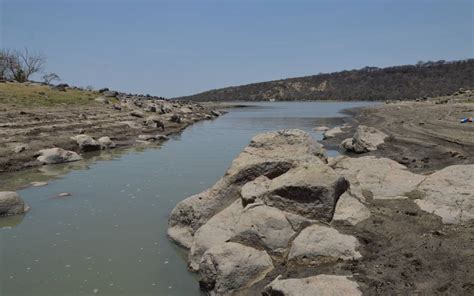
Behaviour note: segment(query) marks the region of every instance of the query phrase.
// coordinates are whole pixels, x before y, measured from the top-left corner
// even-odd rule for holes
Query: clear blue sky
[[[0,46],[10,48],[29,47],[48,56],[47,71],[57,72],[68,84],[83,86],[107,87],[129,92],[146,93],[170,97],[191,94],[209,89],[269,80],[372,66],[383,66],[414,63],[420,60],[454,60],[474,57],[474,0],[455,0],[437,1],[433,0],[387,1],[382,0],[342,1],[225,1],[176,1],[48,0],[0,0],[1,20]]]

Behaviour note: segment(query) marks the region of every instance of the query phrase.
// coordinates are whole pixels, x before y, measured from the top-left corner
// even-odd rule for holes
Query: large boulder
[[[5,191],[7,192],[0,192],[0,216],[9,215],[23,214],[29,210],[29,208],[24,202],[19,195],[15,192]]]
[[[203,255],[199,270],[201,289],[206,291],[211,295],[229,295],[235,292],[249,287],[263,279],[274,267],[270,256],[264,251],[260,251],[253,248],[236,243],[229,242],[214,247],[210,249]]]
[[[300,130],[281,130],[281,131],[265,133],[255,136],[247,147],[239,154],[225,174],[216,184],[206,191],[188,198],[179,203],[173,210],[169,219],[169,226],[168,233],[171,239],[184,246],[188,245],[193,239],[193,234],[206,222],[213,216],[231,204],[236,200],[241,198],[241,190],[242,186],[260,176],[265,176],[270,179],[278,177],[292,168],[305,163],[325,164],[325,152],[321,145],[314,140],[308,133]]]
[[[421,199],[416,199],[415,202],[421,209],[439,216],[442,218],[443,223],[452,224],[462,223],[474,219],[474,165],[453,165],[445,168],[428,176],[419,186],[417,196]]]
[[[347,139],[342,142],[341,145],[345,150],[350,151],[357,153],[364,153],[375,150],[384,143],[384,141],[387,137],[387,135],[375,128],[362,125],[359,125],[352,139]]]
[[[262,198],[265,204],[285,211],[303,216],[309,219],[315,219],[329,221],[332,219],[334,211],[337,201],[342,193],[344,193],[349,186],[349,184],[345,178],[339,175],[331,168],[324,164],[318,164],[306,163],[290,170],[284,174],[271,180],[268,190],[268,193],[263,195]]]
[[[51,148],[49,149],[45,149],[41,150],[38,152],[39,156],[38,155],[37,160],[44,164],[53,164],[70,162],[77,161],[82,159],[82,157],[75,152],[71,151],[68,151],[61,148]]]
[[[268,192],[268,188],[271,182],[271,180],[265,176],[260,176],[254,180],[247,183],[241,188],[241,197],[243,206],[253,203],[258,199]]]
[[[92,151],[96,151],[101,149],[101,146],[99,142],[98,142],[90,136],[84,134],[79,135],[70,138],[73,140],[78,144],[81,151],[87,152]]]
[[[360,258],[362,256],[357,250],[359,243],[355,237],[339,233],[336,229],[318,224],[314,224],[302,230],[294,240],[290,249],[288,257],[288,260],[302,264],[311,264],[323,262],[337,261],[338,259],[347,260]]]
[[[266,286],[262,295],[267,296],[350,296],[358,296],[362,294],[358,284],[349,277],[340,275],[327,275],[324,274],[305,278],[281,279],[281,276],[277,277],[273,282]]]
[[[395,199],[406,198],[408,193],[416,189],[419,184],[425,179],[425,176],[420,175],[409,172],[406,167],[388,158],[377,158],[373,156],[366,156],[357,158],[342,157],[335,160],[332,166],[337,173],[345,177],[351,184],[350,192],[359,199],[363,201],[367,198],[382,199]]]

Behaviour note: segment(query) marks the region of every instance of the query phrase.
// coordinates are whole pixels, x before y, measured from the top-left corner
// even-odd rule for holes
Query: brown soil
[[[375,151],[363,154],[350,154],[351,157],[371,155],[390,158],[406,166],[413,172],[424,173],[435,171],[454,164],[474,164],[474,123],[459,123],[461,118],[474,117],[474,101],[468,102],[469,97],[455,96],[423,102],[403,102],[392,104],[382,104],[375,107],[349,110],[346,112],[355,116],[347,120],[352,128],[344,129],[345,133],[338,135],[334,138],[322,141],[325,146],[337,149],[341,141],[352,136],[357,126],[361,124],[374,127],[390,136],[382,147]],[[438,102],[447,102],[442,105]]]

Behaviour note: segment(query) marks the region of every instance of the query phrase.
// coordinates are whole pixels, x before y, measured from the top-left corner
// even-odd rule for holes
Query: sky
[[[287,1],[279,0],[162,1],[140,0],[0,0],[0,47],[14,49],[27,47],[48,57],[45,72],[54,72],[60,75],[64,82],[77,86],[107,87],[121,91],[169,97],[183,96],[221,87],[372,66],[385,66],[416,63],[421,60],[456,60],[474,57],[474,0],[422,0],[399,1],[379,0]]]

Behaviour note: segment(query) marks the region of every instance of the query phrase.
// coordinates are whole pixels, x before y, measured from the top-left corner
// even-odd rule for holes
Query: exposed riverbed
[[[199,295],[199,289],[195,276],[187,271],[184,255],[166,236],[168,214],[178,202],[213,185],[237,154],[247,145],[251,137],[261,132],[286,128],[299,128],[310,132],[319,140],[322,134],[312,131],[315,126],[322,125],[332,126],[342,123],[340,110],[371,104],[354,102],[292,102],[288,103],[257,103],[250,107],[234,109],[227,114],[215,120],[196,123],[157,149],[134,149],[113,151],[112,154],[90,155],[83,162],[43,168],[1,176],[0,190],[12,189],[30,181],[54,179],[50,181],[48,186],[27,188],[17,191],[32,209],[25,217],[1,218],[0,223],[0,277],[0,295],[89,295],[94,293],[105,295]],[[71,193],[70,197],[54,198],[61,192]],[[112,161],[96,161],[108,158]]]

